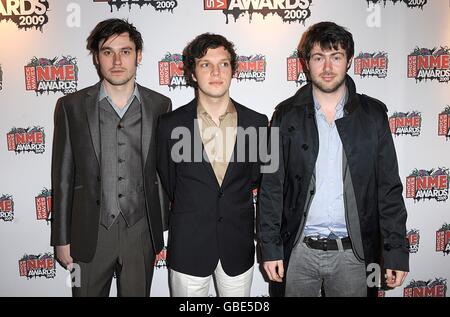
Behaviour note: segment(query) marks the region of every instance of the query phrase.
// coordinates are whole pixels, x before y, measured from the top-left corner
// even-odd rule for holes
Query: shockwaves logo
[[[163,249],[159,254],[157,254],[155,258],[154,267],[158,269],[161,268],[166,268],[167,266],[167,259],[166,261],[167,255],[167,248],[165,245]]]
[[[26,89],[27,91],[34,90],[37,95],[40,94],[52,92],[54,93],[61,92],[66,95],[77,91],[78,77],[78,69],[76,57],[66,56],[62,56],[58,61],[58,57],[54,57],[53,59],[43,58],[39,58],[34,57],[28,65],[24,67],[25,73]]]
[[[187,87],[186,80],[184,76],[182,56],[181,54],[175,54],[167,53],[163,59],[158,63],[159,73],[159,84],[163,86],[168,86],[170,90],[178,87]]]
[[[131,10],[132,5],[138,5],[140,9],[145,5],[152,5],[157,12],[170,11],[172,14],[174,9],[178,6],[178,0],[94,0],[94,2],[102,2],[109,3],[112,13],[115,6],[117,11],[124,6],[128,5],[129,10]]]
[[[294,51],[292,55],[287,58],[287,81],[291,81],[296,83],[298,87],[299,86],[303,86],[307,81],[307,77],[303,67],[305,63],[303,59],[299,57],[298,51]]]
[[[423,9],[423,5],[424,7],[427,3],[427,0],[367,0],[368,3],[376,4],[380,3],[384,3],[384,6],[386,6],[386,3],[389,1],[393,3],[394,5],[398,2],[402,2],[406,4],[408,8],[419,8]]]
[[[449,66],[450,52],[447,47],[429,49],[417,47],[408,57],[408,78],[414,78],[418,81],[435,80],[442,83],[444,82],[448,83],[450,79],[450,70]]]
[[[443,252],[444,255],[448,255],[450,252],[450,224],[445,223],[436,233],[436,252]]]
[[[19,261],[19,268],[20,276],[26,277],[27,279],[40,277],[44,277],[48,279],[52,278],[53,279],[56,275],[56,269],[55,262],[53,254],[49,253],[34,255],[24,255]]]
[[[407,232],[407,237],[409,244],[409,253],[417,253],[419,249],[420,235],[419,230],[417,229],[412,229]]]
[[[434,199],[439,202],[445,201],[448,199],[449,183],[449,172],[448,168],[439,168],[435,170],[433,169],[429,171],[415,169],[406,180],[406,198],[412,198],[416,201],[420,201],[422,199]]]
[[[9,20],[13,21],[17,25],[19,29],[25,29],[34,28],[42,30],[42,28],[48,21],[47,11],[49,10],[49,4],[47,0],[0,0],[0,23],[3,19],[7,21]]]
[[[421,113],[417,111],[413,111],[405,113],[401,112],[396,112],[389,118],[389,122],[391,131],[391,133],[397,136],[404,135],[419,136],[421,132],[421,124],[422,122],[421,117]]]
[[[354,74],[359,76],[363,78],[367,77],[371,77],[386,78],[388,69],[388,55],[386,52],[368,53],[361,53],[354,58]]]
[[[36,154],[40,154],[44,153],[45,149],[45,137],[44,128],[37,126],[31,128],[12,128],[10,132],[7,135],[8,151],[14,151],[17,155],[17,153],[28,152],[33,152]]]
[[[409,285],[404,288],[404,297],[446,297],[447,285],[447,279],[443,278],[435,278],[434,282],[431,279],[427,281],[418,281],[412,280]]]
[[[310,8],[312,0],[204,0],[204,10],[222,10],[226,17],[226,23],[229,24],[229,15],[233,16],[235,21],[240,17],[248,13],[250,22],[251,22],[253,13],[261,14],[264,18],[269,14],[280,16],[285,23],[300,22],[305,23],[305,20],[311,16]]]
[[[239,81],[246,80],[253,80],[257,82],[261,82],[265,80],[266,74],[266,56],[259,54],[254,55],[246,56],[237,56],[237,67],[236,71],[232,77],[235,78]]]
[[[439,114],[438,129],[438,135],[441,136],[445,136],[447,141],[448,140],[450,139],[450,106],[447,106],[444,110],[444,111]]]
[[[50,215],[52,208],[52,191],[47,189],[48,188],[44,188],[35,198],[36,216],[37,220],[45,220],[48,222],[50,219]]]
[[[2,194],[0,197],[0,219],[6,222],[11,222],[14,218],[14,203],[12,195],[6,194]]]

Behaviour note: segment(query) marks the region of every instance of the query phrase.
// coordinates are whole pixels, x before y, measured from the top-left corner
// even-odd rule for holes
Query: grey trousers
[[[80,267],[80,287],[72,287],[72,293],[74,297],[105,297],[109,296],[111,284],[114,276],[116,276],[117,290],[118,296],[149,297],[155,257],[151,241],[147,220],[145,216],[133,226],[128,228],[123,217],[120,215],[112,226],[108,229],[99,224],[98,240],[96,252],[92,261],[87,263],[74,260]]]
[[[294,248],[291,255],[286,276],[286,286],[285,297],[316,297],[321,296],[322,288],[326,297],[367,297],[367,287],[365,263],[358,260],[351,249],[341,251],[333,250],[326,251],[309,248],[303,241],[303,236]]]

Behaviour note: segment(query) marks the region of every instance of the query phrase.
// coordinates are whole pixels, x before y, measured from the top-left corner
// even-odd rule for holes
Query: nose
[[[113,57],[113,64],[116,65],[121,65],[121,55],[116,53],[115,53]]]
[[[220,73],[220,69],[219,65],[213,65],[212,68],[212,75],[214,76],[218,76]]]
[[[332,62],[330,57],[326,57],[324,61],[324,71],[331,71],[332,67]]]

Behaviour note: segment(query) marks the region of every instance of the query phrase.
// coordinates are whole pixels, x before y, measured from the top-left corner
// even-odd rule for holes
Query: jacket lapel
[[[100,166],[101,159],[100,156],[100,127],[99,120],[98,97],[100,87],[100,83],[98,83],[89,89],[88,88],[86,100],[84,102],[86,110],[87,119],[91,137],[92,144],[94,149],[97,160]]]
[[[154,103],[152,96],[144,91],[141,86],[138,85],[139,92],[142,97],[142,105],[141,109],[142,113],[142,156],[144,167],[146,162],[149,151],[151,141],[152,137],[153,127],[154,122],[153,121],[154,116],[152,106]]]

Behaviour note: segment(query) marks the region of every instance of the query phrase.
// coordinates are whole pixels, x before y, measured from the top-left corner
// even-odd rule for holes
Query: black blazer
[[[52,159],[52,178],[53,202],[51,246],[71,244],[71,255],[74,259],[84,262],[90,262],[94,256],[97,243],[101,196],[100,160],[101,154],[98,103],[98,98],[100,83],[73,94],[60,98],[56,104]],[[156,167],[156,143],[154,131],[159,115],[171,110],[171,103],[170,99],[156,92],[138,85],[142,100],[142,160],[144,164],[144,189],[147,216],[149,223],[154,250],[156,254],[164,247],[163,234],[162,213],[167,205],[159,198],[158,181]]]
[[[222,186],[219,186],[210,163],[202,158],[199,162],[194,162],[194,150],[190,154],[190,162],[177,162],[170,156],[175,144],[181,139],[194,149],[194,140],[198,143],[202,154],[203,148],[198,126],[195,122],[197,115],[197,100],[195,99],[188,104],[172,112],[160,117],[157,132],[158,154],[158,170],[164,187],[167,191],[172,204],[169,220],[169,239],[167,257],[169,267],[179,272],[191,275],[205,277],[213,273],[219,259],[225,272],[231,276],[242,274],[254,264],[254,208],[252,198],[252,190],[258,186],[260,171],[260,161],[249,162],[249,137],[245,138],[245,162],[229,162]],[[249,127],[267,127],[268,118],[233,101],[237,112],[238,126],[245,129]],[[191,137],[171,139],[172,130],[177,127],[189,132]],[[238,129],[237,139],[244,134]],[[236,144],[232,155],[236,159]]]

